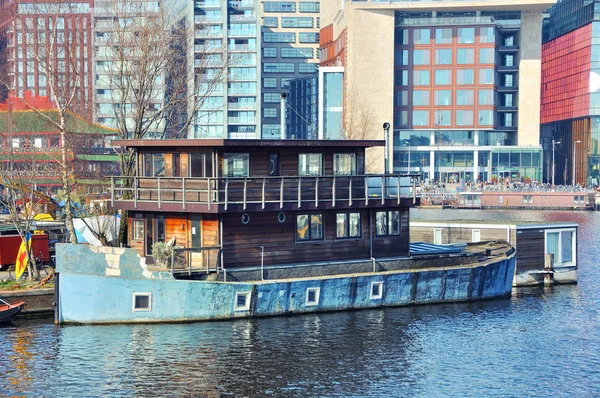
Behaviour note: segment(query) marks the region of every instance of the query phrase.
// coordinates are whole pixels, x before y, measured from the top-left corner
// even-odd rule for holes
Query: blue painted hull
[[[61,323],[111,323],[178,322],[243,318],[393,306],[469,301],[510,297],[515,267],[515,255],[490,263],[459,267],[397,271],[258,282],[221,282],[160,279],[157,273],[143,272],[139,257],[130,249],[114,249],[118,253],[110,254],[94,252],[88,247],[80,245],[61,245],[57,249],[59,284],[58,316]],[[133,293],[149,295],[150,310],[134,310]],[[236,294],[247,294],[247,309],[236,308]],[[381,282],[381,298],[372,298],[372,282]],[[319,288],[316,303],[307,303],[308,289]]]

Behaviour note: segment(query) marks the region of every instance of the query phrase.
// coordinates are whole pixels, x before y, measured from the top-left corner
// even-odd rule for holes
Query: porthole
[[[277,217],[279,222],[281,223],[285,222],[286,218],[285,213],[283,212],[279,212]]]
[[[248,213],[243,213],[241,217],[241,222],[244,224],[248,224],[250,220],[250,217]]]

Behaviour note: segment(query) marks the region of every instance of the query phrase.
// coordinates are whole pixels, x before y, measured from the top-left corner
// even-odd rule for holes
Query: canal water
[[[600,396],[600,237],[600,212],[550,212],[450,211],[414,210],[412,216],[422,219],[478,219],[557,221],[579,221],[579,285],[515,290],[511,299],[467,304],[439,305],[207,323],[156,325],[76,326],[56,327],[47,321],[18,321],[16,325],[0,328],[0,396],[221,396],[246,397],[269,396],[382,397],[386,396],[435,397],[548,397],[581,397]]]

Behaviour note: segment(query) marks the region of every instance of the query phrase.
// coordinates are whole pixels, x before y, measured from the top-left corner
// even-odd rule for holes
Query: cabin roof
[[[543,229],[576,228],[580,225],[576,222],[572,222],[554,221],[550,222],[536,221],[520,221],[516,220],[512,221],[498,220],[447,220],[443,221],[435,220],[418,220],[411,217],[410,224],[411,227],[429,227],[452,228],[476,228],[499,229],[504,229],[508,228],[520,230],[529,229]]]
[[[245,147],[243,148],[252,147],[258,148],[263,147],[285,147],[289,148],[294,147],[358,147],[365,148],[381,146],[385,146],[385,140],[281,140],[238,139],[154,139],[124,140],[118,139],[111,142],[111,146],[120,146],[134,148],[157,147],[161,148],[176,147],[184,147],[188,148],[195,147]]]

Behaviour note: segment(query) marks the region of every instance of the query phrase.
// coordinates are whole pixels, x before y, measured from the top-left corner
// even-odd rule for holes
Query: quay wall
[[[506,297],[510,295],[515,266],[515,254],[494,262],[472,264],[460,267],[445,267],[304,278],[269,281],[239,282],[193,281],[169,279],[170,275],[147,271],[141,258],[131,249],[108,248],[92,249],[84,245],[57,245],[57,266],[59,275],[59,323],[126,323],[175,322],[228,319],[392,306],[465,301]],[[150,294],[151,309],[144,311],[134,310],[133,293]],[[249,304],[247,309],[236,309],[237,294],[249,294]],[[312,305],[307,301],[308,289],[318,289],[316,304]],[[372,297],[372,284],[381,282],[381,297]]]

